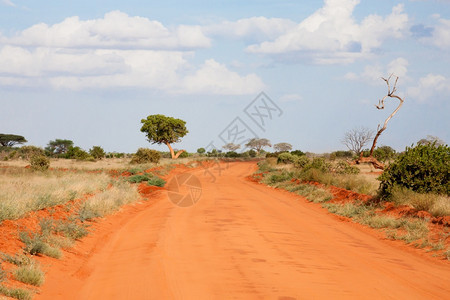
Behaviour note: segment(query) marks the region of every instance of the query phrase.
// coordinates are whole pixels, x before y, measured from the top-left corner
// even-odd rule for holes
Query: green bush
[[[304,155],[302,156],[297,156],[296,160],[294,162],[294,166],[298,168],[303,168],[309,164],[310,162],[309,158]]]
[[[33,156],[30,160],[31,169],[37,171],[43,171],[48,170],[50,166],[50,162],[48,158],[43,155],[35,155],[37,156]]]
[[[159,152],[155,150],[144,148],[139,148],[135,154],[134,154],[130,163],[134,164],[153,163],[159,163],[161,156]]]
[[[103,148],[99,146],[93,146],[89,151],[90,156],[91,156],[95,159],[101,159],[105,157],[106,155],[106,154]]]
[[[294,150],[290,152],[292,154],[298,156],[303,156],[306,154],[300,150]]]
[[[335,166],[335,172],[339,174],[358,174],[360,173],[360,169],[355,166],[350,165],[348,162],[344,161],[339,161]]]
[[[291,154],[287,152],[283,152],[278,155],[277,163],[280,164],[280,163],[287,164],[292,164],[296,161],[297,157],[296,155]]]
[[[131,176],[128,178],[128,182],[135,183],[141,183],[139,182],[147,181],[148,185],[152,185],[162,187],[165,185],[165,181],[161,178],[155,175],[146,173],[148,174],[137,175]]]
[[[407,188],[416,192],[423,193],[433,193],[450,195],[450,148],[446,145],[437,146],[428,144],[426,145],[418,145],[414,147],[407,147],[406,151],[398,156],[389,166],[380,177],[381,184],[380,186],[382,195],[387,196],[391,195],[396,186]]]
[[[18,150],[19,152],[21,157],[24,159],[28,160],[35,156],[43,156],[45,155],[45,151],[42,149],[38,147],[32,146],[23,146]]]
[[[68,149],[67,153],[65,154],[65,158],[71,159],[84,160],[89,160],[91,156],[85,151],[79,147],[78,146],[72,147],[74,146],[70,146]]]
[[[318,158],[314,158],[310,163],[305,166],[305,169],[316,169],[323,172],[329,172],[331,168],[331,167],[330,163],[326,162],[326,160],[325,159],[321,157],[316,157]]]

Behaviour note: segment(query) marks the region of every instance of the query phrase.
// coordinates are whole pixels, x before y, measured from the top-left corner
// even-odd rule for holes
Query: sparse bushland
[[[436,242],[435,238],[431,242],[428,221],[417,217],[397,217],[381,213],[384,207],[379,201],[377,185],[357,175],[352,166],[342,161],[335,163],[328,162],[323,159],[314,159],[301,168],[294,166],[289,159],[287,164],[291,164],[291,168],[286,169],[284,155],[281,164],[277,164],[272,157],[258,163],[261,180],[265,184],[299,194],[312,202],[319,203],[331,213],[350,218],[354,221],[385,232],[387,237],[391,239],[402,240],[408,243],[415,242],[414,247],[427,247],[429,251],[444,250],[446,237]],[[420,194],[407,190],[394,190],[392,199],[397,204],[407,204],[419,209],[428,210],[435,216],[449,215],[449,200],[447,196],[426,195]],[[361,201],[341,203],[329,202],[334,196],[324,188],[309,184],[310,181],[322,183],[326,186],[335,186],[373,196],[374,201]],[[447,255],[448,250],[441,255]]]

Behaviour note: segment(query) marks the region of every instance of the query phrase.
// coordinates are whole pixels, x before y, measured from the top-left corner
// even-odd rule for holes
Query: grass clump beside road
[[[159,186],[157,187],[162,187],[164,186],[166,182],[161,178],[153,174],[149,173],[144,173],[146,174],[138,174],[131,176],[127,179],[128,182],[133,183],[138,183],[146,181],[148,185]]]
[[[6,287],[2,285],[0,285],[0,294],[1,294],[7,297],[14,298],[20,300],[31,300],[32,298],[32,294],[29,290],[18,288],[14,288]]]
[[[14,270],[13,273],[14,278],[19,281],[24,283],[36,286],[41,286],[44,282],[44,273],[36,263],[32,263],[32,264],[21,266]]]
[[[127,182],[122,181],[118,181],[114,186],[107,190],[102,193],[94,195],[85,201],[82,205],[79,211],[79,217],[81,221],[91,220],[98,217],[102,217],[115,211],[119,209],[122,205],[130,203],[137,201],[141,199],[140,195],[137,190],[136,187]]]

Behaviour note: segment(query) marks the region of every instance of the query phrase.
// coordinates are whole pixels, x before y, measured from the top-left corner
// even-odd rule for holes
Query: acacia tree
[[[354,152],[355,154],[359,156],[362,154],[362,150],[369,142],[373,137],[374,133],[371,129],[364,127],[357,127],[345,133],[344,137],[341,141],[349,150]]]
[[[427,135],[427,137],[425,138],[420,139],[417,143],[419,145],[430,145],[435,144],[433,145],[438,146],[445,145],[445,142],[437,136]]]
[[[260,138],[254,138],[250,140],[249,141],[245,146],[250,148],[256,150],[258,154],[259,154],[261,150],[265,147],[270,147],[272,146],[269,140],[264,138],[258,139]]]
[[[55,139],[54,141],[50,141],[45,149],[50,155],[58,155],[67,153],[70,147],[73,147],[74,144],[73,141],[65,139]]]
[[[239,149],[240,147],[240,145],[232,143],[229,143],[225,145],[224,144],[223,148],[229,151],[235,151]]]
[[[273,146],[276,151],[282,152],[291,151],[292,149],[292,145],[288,143],[276,143],[278,144],[274,144],[274,146]]]
[[[11,134],[0,134],[0,145],[4,146],[5,147],[12,147],[17,144],[22,144],[27,142],[27,141],[23,136]]]
[[[154,144],[165,144],[169,149],[171,154],[172,160],[177,158],[186,150],[179,150],[176,154],[171,146],[172,143],[176,143],[180,141],[188,132],[185,126],[186,122],[180,119],[165,116],[165,115],[158,114],[156,115],[149,115],[146,119],[142,119],[141,122],[143,124],[140,131],[146,134],[148,141]]]

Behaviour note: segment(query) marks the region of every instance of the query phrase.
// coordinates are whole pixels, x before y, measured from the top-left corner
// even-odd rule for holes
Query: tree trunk
[[[185,150],[179,150],[175,155],[175,153],[173,149],[169,143],[168,142],[164,143],[167,145],[169,149],[171,154],[171,158],[173,159],[177,159],[184,151],[185,153]]]

